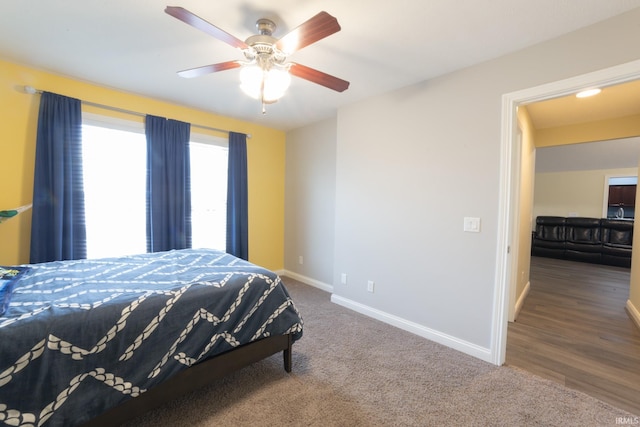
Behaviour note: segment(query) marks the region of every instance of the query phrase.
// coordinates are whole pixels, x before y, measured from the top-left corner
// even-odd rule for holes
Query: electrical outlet
[[[304,260],[303,261],[303,257],[301,254],[298,258],[298,262],[301,266],[303,264]]]
[[[367,291],[371,293],[375,292],[374,291],[374,281],[369,280],[367,283]]]
[[[341,276],[341,284],[346,285],[347,283],[347,275],[346,273],[342,273]]]

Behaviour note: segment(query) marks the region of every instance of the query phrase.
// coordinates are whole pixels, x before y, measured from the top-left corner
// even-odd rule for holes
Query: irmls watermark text
[[[640,417],[636,416],[624,416],[622,417],[616,417],[615,421],[616,425],[640,425]]]

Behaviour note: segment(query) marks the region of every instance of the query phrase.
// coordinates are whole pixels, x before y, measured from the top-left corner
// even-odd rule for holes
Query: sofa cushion
[[[566,235],[566,240],[570,242],[586,244],[601,244],[601,223],[600,219],[592,218],[587,218],[571,217],[566,219],[566,225],[565,229]]]
[[[633,239],[633,221],[616,220],[602,219],[603,239],[603,243],[606,245],[614,245],[618,246],[621,245],[631,247]]]
[[[541,240],[561,242],[565,242],[565,226],[566,218],[562,217],[548,216],[539,216],[536,220],[536,231],[535,238]]]

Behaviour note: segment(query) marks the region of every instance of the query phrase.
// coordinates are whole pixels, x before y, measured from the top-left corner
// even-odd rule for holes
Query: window
[[[141,253],[146,252],[146,139],[143,133],[91,125],[83,124],[83,170],[87,242],[87,258],[96,258]]]
[[[146,142],[144,124],[83,113],[83,171],[87,236],[87,258],[95,258],[126,255],[146,252]],[[226,250],[226,203],[228,144],[225,139],[192,133],[190,145],[191,159],[192,239],[192,247],[204,247]]]
[[[192,248],[212,248],[224,251],[226,247],[226,210],[227,194],[228,142],[220,138],[207,138],[197,135],[192,135],[190,146],[191,178],[192,232]]]

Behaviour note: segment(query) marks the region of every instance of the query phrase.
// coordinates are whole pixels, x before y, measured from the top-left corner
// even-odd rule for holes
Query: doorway
[[[528,269],[526,303],[522,304],[516,322],[508,323],[506,358],[505,363],[585,393],[633,413],[640,413],[640,375],[637,369],[640,364],[640,331],[635,327],[624,309],[630,297],[630,268],[604,264],[538,256],[530,256],[528,260],[518,259]],[[547,216],[600,218],[603,211],[601,200],[607,205],[609,177],[613,185],[633,185],[634,180],[620,176],[636,174],[640,157],[640,137],[631,137],[627,139],[580,143],[540,148],[535,149],[534,200],[531,217]],[[624,212],[625,216],[634,216],[631,200]],[[608,216],[606,209],[603,216],[614,218],[616,206]],[[525,170],[522,175],[531,175]]]
[[[510,299],[511,286],[514,282],[512,275],[517,273],[517,250],[512,250],[518,247],[518,235],[513,231],[521,228],[519,201],[513,199],[513,186],[518,185],[521,173],[520,159],[512,154],[517,150],[517,110],[518,106],[572,94],[583,88],[592,86],[605,87],[640,79],[640,61],[634,61],[629,63],[565,80],[503,95],[501,160],[499,225],[496,290],[495,297],[492,348],[493,362],[498,365],[504,364],[506,353],[507,330],[511,297]]]

